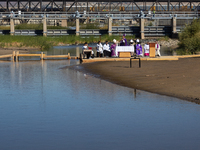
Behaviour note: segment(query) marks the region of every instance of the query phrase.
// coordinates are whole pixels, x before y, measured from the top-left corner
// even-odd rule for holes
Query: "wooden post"
[[[68,59],[71,59],[70,54],[69,52],[68,55]]]
[[[43,57],[43,52],[41,52],[41,58],[40,56],[41,60],[43,60],[44,56]]]
[[[110,16],[108,19],[108,34],[111,35],[112,35],[112,18]]]
[[[76,36],[79,36],[80,34],[79,19],[80,18],[76,18]]]
[[[14,35],[15,33],[14,20],[13,18],[10,18],[10,35]]]
[[[146,38],[144,36],[144,18],[140,18],[140,27],[141,39],[142,39]]]
[[[46,38],[47,34],[47,23],[46,14],[43,19],[43,36],[45,36]]]
[[[12,56],[12,61],[15,61],[15,55],[16,55],[14,50]]]
[[[19,56],[19,51],[16,52],[16,58],[15,56],[16,62],[19,61],[19,57],[18,54]]]

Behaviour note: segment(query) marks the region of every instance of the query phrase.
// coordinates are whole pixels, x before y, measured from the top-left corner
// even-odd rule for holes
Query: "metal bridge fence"
[[[145,37],[156,37],[169,36],[169,38],[172,34],[172,27],[168,26],[145,26],[144,31]],[[140,27],[138,26],[116,26],[112,27],[112,34],[121,36],[122,34],[131,35],[138,37],[140,36]],[[71,35],[75,35],[76,31],[77,30],[59,29],[48,29],[47,32],[47,36],[58,36]],[[80,31],[80,35],[89,36],[94,35],[92,36],[97,36],[101,35],[108,34],[108,30],[91,29],[87,29],[85,30],[81,29]],[[34,36],[39,35],[43,35],[43,30],[38,30],[26,29],[20,30],[16,29],[14,34],[17,35]],[[0,35],[3,35],[10,34],[10,30],[0,30]],[[177,33],[180,33],[183,27],[179,26],[177,26]]]
[[[32,13],[24,12],[20,14],[2,13],[4,12],[0,13],[0,19],[8,19],[11,17],[14,19],[38,19],[36,20],[43,19],[43,18],[45,15],[47,19],[60,19],[58,20],[73,18],[87,19],[88,17],[91,19],[105,19],[111,17],[113,18],[111,19],[130,19],[139,18],[140,16],[140,14],[128,13],[116,13],[118,14],[112,13],[91,13],[83,14],[85,13],[80,13],[77,15],[73,13],[74,14],[66,13],[53,13],[47,12],[49,13],[40,12],[36,12]],[[182,19],[189,18],[187,19],[197,18],[199,17],[197,13],[180,13],[174,14],[174,12],[170,12],[172,13],[166,13],[152,14],[144,13],[144,18],[151,19],[161,19],[159,18],[165,19],[169,19],[175,16],[176,17],[180,19]]]

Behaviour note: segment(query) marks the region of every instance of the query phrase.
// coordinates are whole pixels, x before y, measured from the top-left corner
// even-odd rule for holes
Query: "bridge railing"
[[[77,17],[75,14],[63,13],[47,13],[41,12],[23,13],[19,14],[15,13],[2,13],[4,12],[0,13],[0,19],[7,19],[11,17],[15,19],[42,19],[45,15],[47,19],[61,19],[76,18],[76,17],[85,19],[89,17],[90,18],[101,19],[105,19],[109,17],[111,17],[114,19],[129,19],[140,18],[139,12],[138,14],[128,13],[120,13],[116,14],[112,13],[113,14],[107,13],[86,13],[88,14],[80,13]],[[177,17],[177,19],[190,19],[197,18],[199,17],[197,13],[193,13],[171,14],[166,13],[164,14],[161,13],[157,14],[150,14],[146,13],[148,14],[144,14],[144,18],[155,19],[169,19],[173,17]]]

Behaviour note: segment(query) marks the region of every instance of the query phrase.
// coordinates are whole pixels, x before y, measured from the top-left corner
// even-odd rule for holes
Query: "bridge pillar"
[[[178,38],[178,36],[176,28],[177,24],[176,21],[176,17],[173,17],[172,20],[172,38]]]
[[[173,17],[172,20],[172,33],[175,34],[176,32],[176,17]]]
[[[45,36],[46,38],[47,34],[47,23],[46,14],[43,18],[43,36]]]
[[[110,16],[108,19],[108,34],[111,35],[112,35],[112,18]]]
[[[143,39],[145,38],[144,33],[144,18],[140,18],[140,32],[141,36],[140,34],[142,40]]]
[[[14,20],[13,18],[10,18],[10,35],[14,35],[15,33]]]
[[[80,34],[80,29],[79,22],[79,18],[76,18],[76,36],[79,36]]]
[[[63,19],[61,23],[62,28],[63,27],[67,27],[67,19]]]

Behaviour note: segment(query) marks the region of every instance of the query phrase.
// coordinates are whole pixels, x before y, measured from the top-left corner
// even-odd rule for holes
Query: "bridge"
[[[200,2],[200,0],[122,0],[69,0],[33,0],[35,1],[29,0],[0,0],[0,12],[20,11],[25,12],[73,12],[77,11],[82,12],[86,11],[87,12],[113,12],[111,13],[118,12],[137,12],[142,10],[145,11],[149,11],[149,10],[158,12],[169,11],[195,11],[199,10]]]

